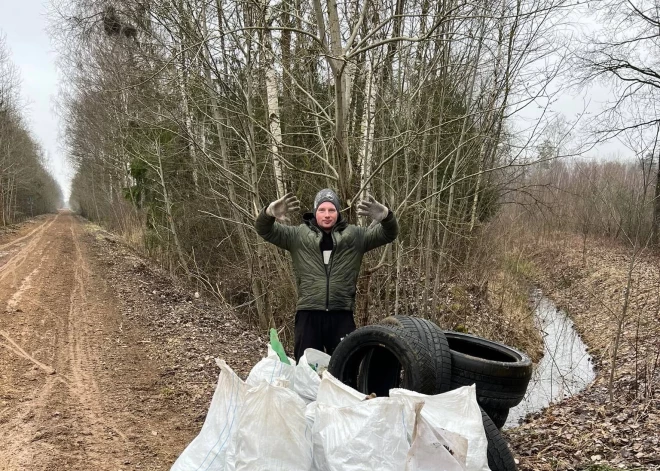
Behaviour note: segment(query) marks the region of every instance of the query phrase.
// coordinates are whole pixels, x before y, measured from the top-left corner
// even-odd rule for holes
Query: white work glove
[[[384,205],[378,202],[369,194],[366,199],[362,200],[358,205],[357,210],[357,215],[370,217],[373,221],[372,226],[376,224],[381,222],[387,217],[389,213],[389,209]]]
[[[266,214],[281,222],[284,222],[290,220],[285,216],[289,213],[300,209],[300,203],[296,196],[292,193],[288,193],[281,198],[270,203],[266,210]]]

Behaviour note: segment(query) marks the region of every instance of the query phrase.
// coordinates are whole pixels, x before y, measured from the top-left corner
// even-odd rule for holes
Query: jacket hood
[[[312,229],[321,230],[317,223],[314,213],[310,212],[303,213],[302,219],[305,225],[306,225]],[[345,229],[348,225],[348,223],[341,213],[342,212],[338,212],[338,219],[332,229],[333,230],[341,231]]]

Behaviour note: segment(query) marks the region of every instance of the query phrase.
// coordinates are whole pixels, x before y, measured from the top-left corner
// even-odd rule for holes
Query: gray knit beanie
[[[331,189],[326,188],[318,192],[314,200],[314,207],[313,211],[315,214],[320,205],[325,202],[331,202],[335,207],[338,212],[340,211],[340,201],[336,193]]]

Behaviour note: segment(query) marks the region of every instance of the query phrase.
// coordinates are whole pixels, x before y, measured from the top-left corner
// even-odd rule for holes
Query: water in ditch
[[[535,318],[544,340],[544,356],[535,369],[527,389],[525,397],[519,405],[511,409],[506,423],[505,428],[516,426],[521,418],[530,413],[540,410],[550,404],[577,393],[586,387],[595,377],[593,366],[585,345],[574,328],[572,320],[562,311],[557,309],[555,305],[538,290],[533,296],[536,301]]]

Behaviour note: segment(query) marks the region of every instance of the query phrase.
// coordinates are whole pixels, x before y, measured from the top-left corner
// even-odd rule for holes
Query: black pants
[[[307,348],[313,348],[331,354],[342,339],[348,334],[356,329],[352,311],[303,311],[297,311],[295,321],[294,355],[297,362]]]

